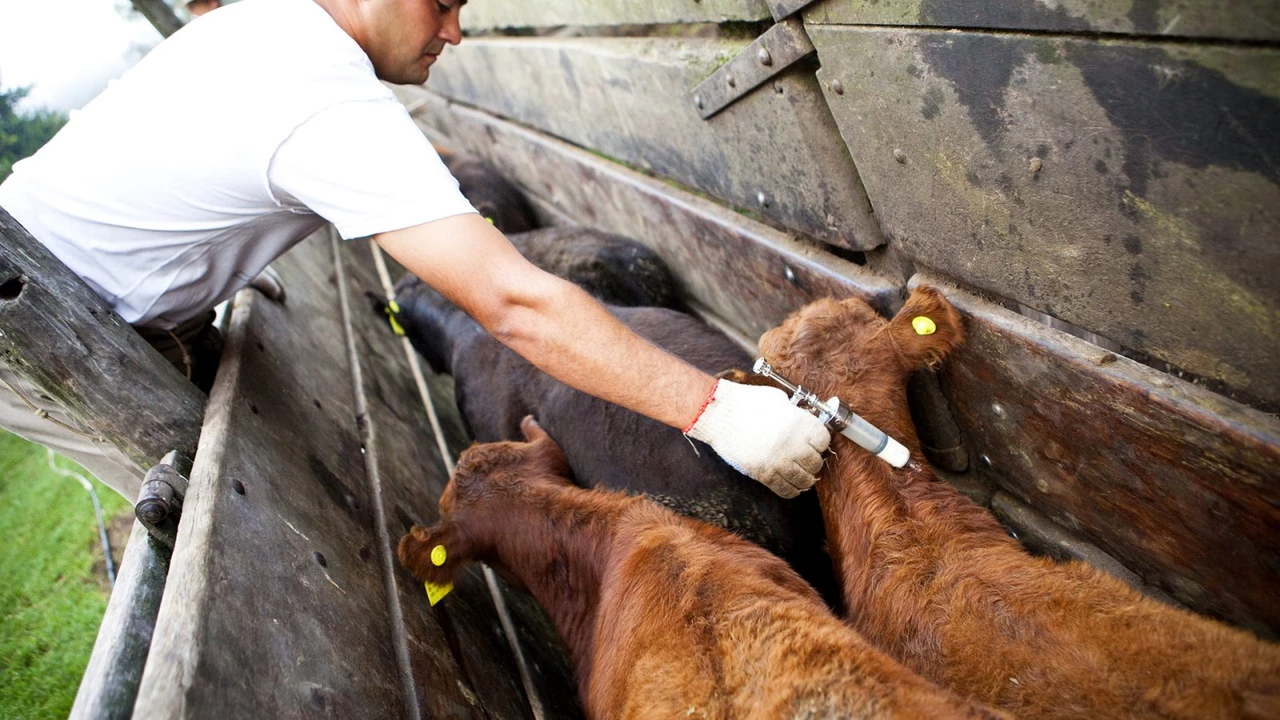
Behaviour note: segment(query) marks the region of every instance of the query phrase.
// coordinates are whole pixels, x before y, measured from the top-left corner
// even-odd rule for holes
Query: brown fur
[[[1197,718],[1276,717],[1280,675],[1280,649],[1241,631],[1143,597],[1123,583],[1084,564],[1033,557],[1005,533],[989,513],[935,477],[923,459],[906,404],[905,385],[908,374],[923,363],[937,363],[964,340],[960,315],[936,290],[921,287],[891,322],[858,300],[822,300],[807,306],[761,338],[761,351],[781,374],[825,397],[838,394],[854,411],[907,446],[913,455],[906,469],[896,470],[840,437],[835,440],[831,458],[817,485],[831,550],[843,588],[850,623],[864,636],[915,671],[957,692],[1031,718]],[[911,319],[921,314],[933,318],[937,333],[921,337],[912,330]]]
[[[530,443],[501,442],[475,446],[464,453],[441,501],[442,523],[432,528],[415,527],[399,544],[400,562],[423,580],[449,582],[462,564],[474,559],[497,565],[532,592],[549,614],[573,655],[586,712],[593,718],[990,718],[1002,715],[970,704],[922,679],[872,647],[828,611],[814,591],[780,559],[722,529],[678,515],[646,499],[600,489],[587,490],[571,485],[563,453],[529,417],[522,426]],[[438,543],[446,546],[449,560],[441,567],[432,566],[429,553]]]

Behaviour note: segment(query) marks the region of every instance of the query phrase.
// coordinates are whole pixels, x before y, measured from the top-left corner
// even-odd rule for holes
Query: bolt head
[[[831,81],[829,88],[836,94],[839,95],[844,95],[844,90],[841,80],[835,79]]]
[[[895,148],[893,151],[893,156],[896,161],[900,164],[905,164],[907,160],[906,154],[903,150],[899,148]]]
[[[694,100],[695,106],[700,110],[704,108],[704,102],[703,98],[699,95],[695,95]]]
[[[731,88],[736,88],[736,79],[732,76],[727,76],[727,85]]]
[[[767,49],[768,48],[760,47],[757,52],[757,59],[760,64],[766,66],[771,66],[773,62],[771,55]]]

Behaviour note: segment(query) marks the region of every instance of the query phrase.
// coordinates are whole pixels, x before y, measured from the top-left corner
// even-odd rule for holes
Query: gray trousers
[[[24,439],[44,446],[77,462],[101,481],[119,493],[132,503],[136,501],[145,471],[109,442],[98,438],[90,431],[84,428],[39,388],[14,372],[7,363],[0,361],[0,378],[6,385],[0,385],[0,426]],[[38,416],[36,410],[43,410],[58,423]]]
[[[137,499],[146,470],[140,467],[117,448],[80,424],[37,386],[18,375],[4,361],[0,362],[0,427],[72,459],[132,503]],[[210,312],[171,331],[159,331],[136,327],[139,334],[200,389],[207,392],[212,384],[222,347],[220,333],[213,327],[214,313]]]

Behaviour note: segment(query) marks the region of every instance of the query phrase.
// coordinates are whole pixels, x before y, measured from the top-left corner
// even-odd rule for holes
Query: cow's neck
[[[522,503],[523,517],[505,517],[506,531],[497,544],[497,553],[504,566],[519,578],[548,614],[571,653],[578,669],[580,686],[586,688],[594,647],[594,634],[602,580],[616,531],[617,503],[593,503],[593,496],[573,486],[562,492],[555,490],[540,503]]]

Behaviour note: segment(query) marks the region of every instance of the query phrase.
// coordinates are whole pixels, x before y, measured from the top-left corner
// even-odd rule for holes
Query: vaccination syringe
[[[904,467],[909,458],[909,451],[900,443],[853,412],[837,397],[832,397],[824,402],[811,392],[789,381],[776,373],[767,361],[763,357],[756,359],[753,369],[754,373],[771,378],[791,392],[791,401],[813,412],[830,429],[839,433],[896,468]]]

